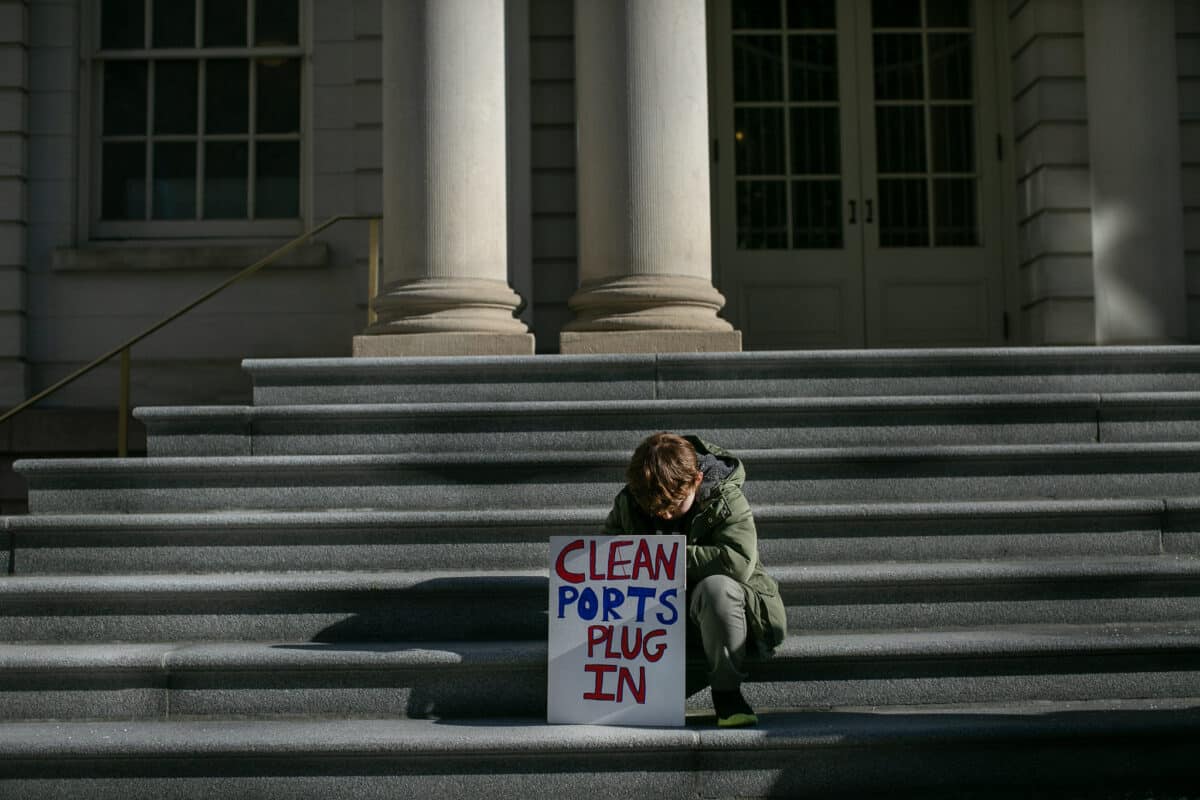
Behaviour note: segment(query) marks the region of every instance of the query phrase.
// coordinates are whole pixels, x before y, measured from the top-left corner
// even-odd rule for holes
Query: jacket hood
[[[702,504],[715,497],[722,484],[729,483],[739,488],[744,484],[745,472],[740,460],[730,454],[722,448],[708,443],[697,437],[691,435],[683,437],[691,443],[697,452],[699,467],[704,476],[697,494],[697,501]]]

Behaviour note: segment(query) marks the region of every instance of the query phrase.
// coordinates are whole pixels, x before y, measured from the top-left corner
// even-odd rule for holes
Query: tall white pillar
[[[564,353],[741,350],[741,334],[717,315],[725,300],[712,285],[707,70],[704,0],[575,0],[577,164],[580,290],[568,302],[576,317],[561,333],[560,346]]]
[[[1092,230],[1095,288],[1096,344],[1154,344],[1186,341],[1187,331],[1176,48],[1175,4],[1166,0],[1133,3],[1128,0],[1084,0],[1084,18],[1092,204]]]
[[[353,341],[356,356],[416,355],[533,354],[533,337],[513,314],[521,302],[507,282],[507,226],[505,0],[388,0],[382,3],[383,63],[383,273],[379,295],[372,301],[379,320]]]

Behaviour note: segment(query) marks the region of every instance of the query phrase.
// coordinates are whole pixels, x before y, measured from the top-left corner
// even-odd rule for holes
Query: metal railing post
[[[118,434],[118,457],[123,458],[128,456],[129,423],[130,409],[130,348],[127,347],[121,351],[120,362],[120,388]]]
[[[368,288],[368,325],[375,324],[377,317],[373,303],[379,289],[380,219],[374,218],[369,221]]]

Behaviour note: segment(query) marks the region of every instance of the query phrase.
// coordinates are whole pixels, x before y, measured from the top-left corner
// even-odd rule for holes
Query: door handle
[[[866,208],[866,217],[865,222],[869,224],[873,223],[873,200],[868,198],[865,202]]]
[[[850,200],[849,203],[850,213],[849,224],[857,224],[857,204],[855,200]]]

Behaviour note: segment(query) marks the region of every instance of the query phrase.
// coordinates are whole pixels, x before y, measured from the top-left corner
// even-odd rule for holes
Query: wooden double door
[[[714,211],[716,238],[715,282],[729,300],[724,315],[742,330],[747,348],[954,346],[999,344],[1004,338],[999,149],[992,9],[990,0],[711,0],[710,11],[715,149]]]

